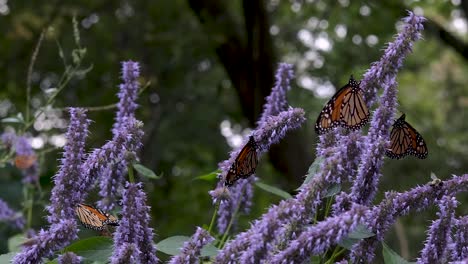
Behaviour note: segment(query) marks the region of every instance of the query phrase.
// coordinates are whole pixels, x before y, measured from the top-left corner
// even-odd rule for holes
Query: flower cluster
[[[7,203],[0,199],[0,221],[6,222],[17,228],[21,229],[24,227],[25,221],[21,213],[18,213],[14,211],[9,207]]]
[[[185,242],[180,255],[175,256],[170,260],[169,264],[182,264],[187,263],[196,264],[200,263],[199,260],[201,253],[201,249],[206,245],[210,243],[214,240],[207,231],[199,227],[198,226],[195,233],[190,240]]]
[[[4,145],[7,149],[15,151],[14,165],[22,171],[23,177],[23,183],[33,184],[37,182],[39,178],[39,168],[36,154],[32,147],[28,138],[24,135],[20,136],[12,132],[4,132],[0,137],[0,139]]]

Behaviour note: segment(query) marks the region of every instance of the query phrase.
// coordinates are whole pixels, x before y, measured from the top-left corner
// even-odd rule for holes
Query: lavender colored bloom
[[[75,253],[71,252],[66,252],[58,257],[58,263],[61,264],[80,264],[82,261],[82,257],[76,255]]]
[[[189,241],[184,242],[184,246],[181,250],[181,254],[173,257],[169,262],[171,264],[196,264],[200,263],[199,260],[201,253],[201,249],[206,245],[214,241],[214,238],[210,236],[210,234],[205,230],[203,228],[197,227],[195,234],[191,237]]]
[[[406,215],[414,211],[422,211],[435,204],[445,195],[453,196],[460,192],[464,192],[468,191],[468,174],[460,176],[454,176],[452,180],[444,181],[442,185],[438,186],[425,185],[416,187],[406,192],[401,193],[391,192],[387,192],[383,201],[372,209],[372,214],[374,216],[367,221],[367,225],[376,236],[365,239],[353,247],[351,254],[351,259],[353,263],[363,262],[370,264],[375,256],[375,250],[379,242],[383,240],[385,234],[394,224],[398,217]]]
[[[310,258],[311,256],[320,254],[326,251],[330,247],[338,243],[357,227],[357,225],[363,222],[368,211],[366,207],[358,205],[354,205],[351,210],[336,216],[327,218],[327,219],[313,226],[309,227],[302,232],[296,240],[290,241],[286,249],[275,255],[268,263],[277,264],[298,263],[302,263]]]
[[[119,88],[120,88],[118,95],[119,99],[115,121],[112,131],[114,136],[114,141],[118,137],[121,132],[128,124],[129,120],[134,120],[135,116],[135,112],[138,106],[136,102],[138,95],[139,85],[138,78],[140,74],[140,67],[137,62],[127,61],[122,63],[122,78],[124,83],[120,84]],[[128,162],[124,159],[114,166],[112,165],[102,169],[100,173],[100,181],[99,179],[100,188],[99,195],[102,197],[98,204],[103,210],[112,210],[115,206],[124,184],[127,171]],[[136,156],[135,152],[132,153]]]
[[[439,201],[439,205],[440,211],[436,214],[440,217],[433,222],[429,229],[428,236],[424,247],[421,252],[421,256],[417,262],[420,263],[446,263],[448,260],[448,243],[451,238],[450,238],[452,226],[452,221],[454,218],[454,211],[457,205],[457,202],[455,198],[450,196],[445,196]]]
[[[286,96],[286,92],[291,89],[290,83],[294,75],[293,69],[291,64],[284,63],[280,63],[277,70],[275,77],[276,77],[276,82],[270,94],[266,99],[266,102],[263,107],[263,112],[258,122],[258,126],[262,126],[262,123],[266,122],[267,118],[270,116],[276,116],[281,112],[287,110],[288,104]]]
[[[30,142],[29,141],[26,137],[22,136],[17,136],[15,143],[15,148],[17,157],[18,156],[31,156],[35,155],[35,153],[31,146]]]
[[[0,139],[2,142],[6,147],[8,149],[12,148],[15,143],[16,139],[16,134],[13,132],[5,132],[1,134]]]
[[[381,175],[380,170],[383,164],[383,160],[385,155],[385,151],[389,143],[389,135],[393,120],[393,114],[397,104],[397,84],[395,78],[397,76],[392,76],[382,84],[385,89],[381,98],[381,103],[373,115],[371,125],[364,145],[365,145],[361,158],[361,164],[358,171],[357,177],[352,187],[351,194],[352,200],[357,203],[365,205],[369,205],[374,198],[377,191],[377,185]]]
[[[140,73],[140,65],[136,62],[131,61],[127,61],[122,63],[122,78],[124,83],[119,86],[120,90],[118,94],[119,100],[117,106],[118,110],[116,116],[116,121],[114,124],[113,132],[114,136],[118,134],[120,129],[121,129],[122,125],[126,123],[128,118],[135,118],[135,112],[138,106],[136,102],[138,95],[139,84],[138,80]]]
[[[376,99],[378,89],[381,85],[383,83],[394,78],[398,71],[402,68],[404,59],[412,50],[413,43],[421,38],[421,33],[424,28],[423,23],[426,19],[424,17],[416,15],[412,12],[408,10],[408,17],[403,18],[404,26],[401,32],[397,36],[393,42],[389,43],[383,55],[379,61],[374,63],[370,69],[366,72],[360,86],[364,93],[364,98],[368,106],[372,106]]]
[[[51,204],[46,208],[49,212],[48,220],[50,224],[59,222],[62,219],[74,219],[74,208],[76,204],[82,201],[83,195],[80,189],[86,180],[81,167],[82,162],[85,156],[85,140],[88,134],[88,128],[91,121],[87,119],[85,110],[77,108],[69,108],[70,118],[70,123],[66,135],[67,142],[64,148],[64,152],[61,161],[60,169],[54,177],[54,186],[51,195]]]
[[[21,229],[24,227],[25,221],[21,213],[18,213],[14,211],[9,207],[7,203],[0,199],[0,221],[5,222],[7,222],[13,226],[17,228]]]
[[[229,199],[222,200],[219,207],[218,214],[217,225],[219,233],[223,233],[227,231],[227,228],[230,221],[233,226],[235,223],[236,213],[241,209],[243,213],[248,214],[252,204],[251,201],[253,197],[253,183],[257,180],[253,175],[246,179],[240,179],[235,185],[230,188],[231,189]]]
[[[463,216],[465,217],[461,217],[455,221],[455,226],[456,230],[454,234],[453,244],[451,245],[452,251],[452,260],[461,260],[467,258],[468,258],[468,216]]]
[[[52,224],[49,230],[41,230],[38,235],[31,239],[23,248],[22,252],[19,253],[13,258],[12,263],[16,264],[35,263],[42,263],[43,258],[52,256],[54,252],[63,248],[69,244],[72,240],[77,239],[77,230],[76,221],[73,219],[64,219]]]
[[[91,187],[99,173],[109,166],[114,167],[123,160],[130,158],[134,159],[133,153],[135,153],[141,146],[141,139],[143,135],[143,131],[141,130],[143,123],[130,117],[124,126],[120,128],[117,135],[110,141],[100,148],[96,149],[91,153],[88,156],[86,160],[82,165],[83,173],[86,177],[86,182],[80,187],[80,191],[84,196]]]
[[[149,263],[149,264],[158,262],[155,252],[156,250],[153,244],[153,229],[149,227],[150,217],[150,207],[146,206],[146,195],[142,189],[142,183],[127,183],[123,194],[122,207],[122,217],[115,233],[114,234],[114,252],[111,258],[111,263]]]

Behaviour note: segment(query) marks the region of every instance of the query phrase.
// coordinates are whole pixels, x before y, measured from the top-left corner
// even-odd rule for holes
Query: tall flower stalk
[[[455,220],[455,229],[453,242],[451,246],[451,251],[452,251],[451,255],[452,261],[456,261],[461,260],[468,258],[468,216],[464,216],[459,218]]]
[[[181,250],[181,254],[173,257],[169,262],[169,264],[197,264],[201,262],[199,260],[201,255],[201,251],[204,246],[214,241],[214,238],[205,230],[203,228],[197,227],[195,234],[191,237],[189,241],[184,242],[184,246]]]
[[[48,230],[41,230],[14,258],[13,263],[21,264],[26,263],[40,263],[44,257],[50,257],[56,251],[61,249],[77,238],[77,225],[74,214],[74,208],[77,203],[81,202],[84,194],[80,190],[86,180],[83,174],[81,164],[84,157],[84,150],[85,140],[88,134],[88,127],[90,122],[87,118],[85,110],[77,108],[70,108],[70,123],[66,135],[67,142],[64,147],[64,151],[59,171],[54,177],[54,186],[51,196],[51,204],[46,208],[49,212],[48,220],[51,225]]]

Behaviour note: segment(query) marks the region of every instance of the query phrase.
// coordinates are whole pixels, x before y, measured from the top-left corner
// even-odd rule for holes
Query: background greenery
[[[141,154],[142,163],[164,177],[160,180],[144,180],[152,208],[152,218],[158,241],[173,235],[191,235],[196,225],[208,224],[213,210],[208,193],[215,183],[193,179],[217,169],[217,163],[227,158],[235,137],[222,135],[220,125],[229,121],[232,135],[241,135],[245,128],[253,126],[274,80],[273,76],[278,62],[294,63],[296,78],[288,95],[290,105],[305,108],[308,120],[303,129],[290,135],[261,160],[257,175],[264,181],[291,192],[301,184],[302,177],[313,160],[317,137],[313,130],[313,124],[323,105],[337,87],[341,87],[352,74],[359,78],[373,61],[378,60],[387,42],[391,41],[408,9],[424,14],[428,19],[423,39],[414,46],[414,52],[405,62],[405,67],[398,75],[400,111],[406,113],[408,121],[425,137],[430,154],[425,161],[410,157],[398,161],[386,159],[378,201],[386,190],[402,191],[416,185],[428,182],[431,171],[442,179],[468,172],[468,118],[465,113],[468,105],[468,69],[467,0],[397,1],[278,1],[161,0],[157,1],[67,1],[0,1],[0,119],[26,110],[27,71],[34,48],[42,31],[46,30],[31,77],[33,113],[50,98],[50,89],[56,88],[65,67],[59,51],[63,51],[67,66],[72,64],[71,51],[76,48],[71,18],[75,15],[79,24],[81,46],[87,50],[81,69],[92,66],[91,70],[80,72],[66,86],[53,103],[54,111],[49,111],[26,133],[47,143],[41,147],[41,185],[46,203],[61,152],[56,136],[63,133],[64,106],[94,107],[116,103],[121,61],[131,59],[142,63],[142,85],[149,84],[140,97],[137,117],[145,122],[144,148]],[[422,245],[425,230],[434,216],[435,210],[403,218],[398,232],[392,231],[387,237],[388,244],[407,259],[415,258]],[[88,148],[98,147],[111,137],[114,109],[89,112],[92,123]],[[0,197],[17,209],[22,208],[20,173],[10,165],[1,169]],[[269,204],[278,202],[278,198],[257,189],[253,213],[241,218],[241,228],[247,227],[249,221],[261,215]],[[33,228],[38,229],[45,224],[43,205],[39,202],[35,206]],[[468,214],[467,195],[460,197],[459,214]],[[2,224],[0,234],[5,238],[14,233]],[[2,250],[6,251],[5,239],[1,239]]]

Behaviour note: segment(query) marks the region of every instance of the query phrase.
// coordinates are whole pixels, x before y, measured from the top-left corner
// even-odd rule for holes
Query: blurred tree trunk
[[[207,34],[212,40],[218,56],[239,96],[240,103],[244,114],[248,119],[251,125],[255,126],[256,121],[261,113],[264,102],[274,84],[275,56],[269,31],[270,24],[263,0],[243,0],[244,23],[236,21],[224,1],[210,0],[188,0],[190,6],[199,19]],[[305,128],[289,134],[281,143],[272,147],[269,154],[274,167],[287,177],[290,188],[298,185],[312,160],[312,148],[308,143]]]

